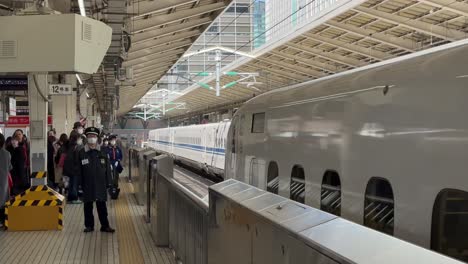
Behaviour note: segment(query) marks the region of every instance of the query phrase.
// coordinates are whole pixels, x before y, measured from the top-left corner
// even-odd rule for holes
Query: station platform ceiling
[[[223,69],[223,71],[250,72],[260,72],[258,80],[261,84],[255,85],[255,89],[241,85],[222,90],[221,96],[216,96],[215,91],[206,89],[195,84],[173,102],[186,103],[186,108],[166,113],[168,117],[178,117],[240,104],[257,95],[271,90],[331,75],[440,45],[467,38],[468,5],[465,1],[443,0],[369,0],[367,1],[335,1],[335,6],[311,22],[296,30],[286,34],[273,44],[258,50],[249,57],[241,59]],[[235,77],[223,76],[221,80],[222,85],[235,81]],[[214,77],[208,77],[203,81],[213,86]]]

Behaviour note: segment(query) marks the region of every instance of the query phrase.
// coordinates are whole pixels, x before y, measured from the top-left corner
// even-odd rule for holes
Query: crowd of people
[[[123,169],[121,162],[124,154],[117,145],[117,137],[113,135],[106,135],[94,127],[85,128],[80,122],[76,122],[70,134],[61,134],[57,139],[55,130],[49,131],[47,141],[47,167],[48,185],[66,196],[68,204],[83,204],[85,219],[85,227],[84,232],[94,232],[93,204],[96,204],[102,232],[115,232],[110,226],[107,217],[107,209],[106,204],[108,193],[115,199],[110,190],[118,190],[118,178]],[[22,130],[18,129],[13,133],[12,137],[5,139],[4,135],[0,133],[0,228],[3,224],[5,218],[4,209],[5,203],[12,197],[25,191],[30,187],[29,146],[28,141]]]

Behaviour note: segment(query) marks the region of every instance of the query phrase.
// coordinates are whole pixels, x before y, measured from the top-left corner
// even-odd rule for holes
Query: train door
[[[264,179],[265,167],[265,163],[263,160],[252,157],[250,163],[248,176],[249,178],[244,180],[251,185],[259,188],[264,189],[266,188],[265,184],[263,184]]]
[[[224,152],[224,147],[223,145],[224,141],[225,129],[227,129],[226,123],[222,122],[219,122],[215,129],[215,140],[213,146],[214,146],[212,159],[211,161],[213,166],[221,168],[224,168],[224,155],[223,150]]]
[[[219,123],[211,129],[212,134],[213,132],[212,141],[210,145],[210,149],[209,149],[211,156],[210,154],[209,164],[214,167],[216,167],[216,163],[218,158],[218,152],[219,146],[218,141],[219,143],[219,137],[218,133],[219,131],[220,123]]]
[[[237,116],[235,116],[232,121],[231,124],[227,139],[228,139],[225,152],[226,153],[225,160],[225,177],[228,178],[235,178],[236,167],[237,155],[237,151],[238,145],[237,141],[238,136],[237,132],[239,125],[239,120]]]
[[[175,137],[176,131],[175,129],[171,129],[168,131],[169,141],[168,150],[170,153],[174,153]]]
[[[209,143],[209,132],[206,126],[207,125],[205,125],[202,130],[201,139],[202,137],[202,147],[201,151],[202,159],[203,163],[207,163],[207,147]]]
[[[256,186],[256,179],[258,179],[258,163],[256,158],[252,158],[250,164],[250,172],[248,173],[249,179],[246,179],[246,183],[247,182],[251,185]]]

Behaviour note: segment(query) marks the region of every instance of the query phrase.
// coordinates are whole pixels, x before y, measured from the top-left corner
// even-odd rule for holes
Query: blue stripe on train
[[[225,155],[225,149],[219,148],[214,148],[206,147],[206,152],[204,146],[191,144],[183,143],[177,143],[171,144],[171,143],[167,141],[153,140],[149,140],[150,142],[157,143],[169,146],[172,145],[174,145],[176,147],[193,150],[196,151],[200,152],[213,153],[217,155]]]

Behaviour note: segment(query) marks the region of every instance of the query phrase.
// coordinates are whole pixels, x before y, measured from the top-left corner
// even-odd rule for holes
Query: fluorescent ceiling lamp
[[[85,93],[88,98],[90,98],[90,94],[89,96],[88,92]]]
[[[85,16],[86,18],[86,13],[84,4],[84,0],[78,0],[79,7],[81,16]]]
[[[81,85],[83,85],[83,83],[79,75],[77,74],[75,74],[76,78],[80,84]]]

